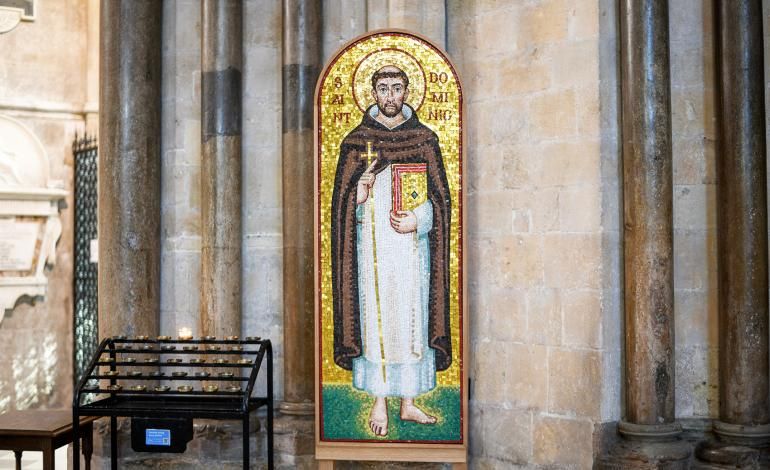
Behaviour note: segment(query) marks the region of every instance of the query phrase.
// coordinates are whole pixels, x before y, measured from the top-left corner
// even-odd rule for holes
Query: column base
[[[295,416],[278,414],[275,419],[274,424],[275,441],[274,448],[277,468],[315,469],[315,442],[314,425],[315,421],[313,416]]]
[[[753,469],[770,468],[770,425],[758,425],[748,426],[731,424],[718,421],[713,421],[713,431],[716,438],[703,441],[696,448],[696,460],[693,465],[693,469],[703,470],[732,468]]]
[[[624,438],[633,441],[656,442],[665,442],[678,440],[682,433],[682,427],[678,422],[653,425],[628,423],[630,422],[620,421],[618,424],[618,431]]]
[[[720,442],[741,446],[754,447],[756,448],[770,446],[770,424],[758,425],[740,425],[725,423],[717,420],[713,422],[713,431],[718,438]]]
[[[279,409],[281,413],[289,415],[296,415],[300,416],[313,415],[315,412],[315,406],[313,402],[292,402],[284,401],[279,404]]]
[[[640,425],[621,421],[618,425],[618,431],[624,437],[597,464],[597,469],[608,470],[650,470],[664,468],[668,470],[688,470],[692,452],[690,444],[680,439],[682,431],[681,426],[677,423],[658,425]]]
[[[708,470],[741,468],[742,469],[755,469],[768,468],[768,463],[770,463],[770,459],[766,451],[750,447],[726,443],[712,439],[699,443],[695,450],[696,459],[692,467],[695,470]]]

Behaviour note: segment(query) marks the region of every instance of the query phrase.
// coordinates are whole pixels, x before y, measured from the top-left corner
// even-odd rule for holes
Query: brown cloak
[[[334,355],[335,363],[344,369],[352,370],[352,359],[361,356],[363,349],[361,339],[357,263],[356,208],[356,189],[358,180],[367,167],[366,160],[360,157],[367,149],[367,142],[372,142],[372,151],[377,153],[377,163],[373,170],[376,175],[391,163],[427,163],[428,198],[433,205],[433,224],[429,234],[430,260],[428,329],[429,345],[434,351],[437,371],[446,370],[451,364],[450,318],[449,295],[450,226],[451,204],[449,187],[436,134],[420,122],[415,113],[405,122],[391,130],[376,121],[367,110],[361,123],[345,137],[341,145],[331,204],[331,252],[333,293]]]

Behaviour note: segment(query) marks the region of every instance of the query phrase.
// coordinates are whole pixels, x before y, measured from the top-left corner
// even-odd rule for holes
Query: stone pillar
[[[201,117],[202,145],[201,168],[201,260],[200,334],[218,336],[241,335],[241,139],[242,115],[241,97],[242,69],[242,2],[238,0],[203,0],[201,6],[202,49],[201,54]]]
[[[765,114],[763,62],[762,5],[760,0],[742,2],[718,2],[719,78],[721,102],[718,169],[719,173],[718,224],[719,261],[720,395],[720,420],[722,424],[748,426],[770,424],[768,360],[768,285]],[[727,435],[716,425],[715,432],[726,439]]]
[[[768,263],[766,156],[762,5],[761,0],[748,0],[743,2],[717,1],[715,9],[717,27],[716,62],[717,66],[719,135],[718,174],[719,346],[719,379],[720,417],[714,424],[714,431],[720,443],[698,450],[699,457],[712,462],[727,462],[737,465],[759,457],[759,452],[750,448],[770,445],[770,411],[768,397],[770,386],[768,355]]]
[[[162,3],[153,0],[106,0],[101,3],[100,98],[101,109],[100,124],[99,204],[99,328],[101,337],[116,335],[157,335],[159,326],[160,294],[160,147],[161,125],[161,44]]]
[[[625,320],[626,363],[625,386],[626,401],[625,424],[636,426],[663,426],[669,434],[679,429],[674,423],[674,332],[673,299],[673,212],[671,123],[667,2],[626,0],[621,2],[622,130],[623,141]]]
[[[681,427],[675,420],[674,374],[673,204],[672,153],[668,25],[668,2],[656,0],[621,0],[620,5],[620,40],[624,222],[625,384],[625,417],[618,427],[624,439],[612,453],[614,465],[605,468],[651,468],[664,465],[668,468],[683,468],[690,454],[689,448],[680,441]]]
[[[284,314],[284,399],[279,408],[286,414],[309,414],[313,413],[314,389],[314,311],[313,172],[314,164],[313,133],[314,91],[320,68],[322,38],[321,33],[321,4],[314,0],[283,0],[283,124],[283,292]]]

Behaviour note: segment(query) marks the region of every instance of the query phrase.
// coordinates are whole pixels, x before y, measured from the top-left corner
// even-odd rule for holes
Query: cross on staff
[[[386,382],[386,373],[384,347],[382,320],[380,301],[377,262],[376,239],[375,233],[374,188],[370,187],[367,202],[371,201],[369,205],[371,217],[371,235],[372,243],[374,283],[377,314],[378,333],[381,357],[381,370],[383,382]],[[366,152],[360,154],[360,158],[365,160],[367,169],[371,165],[374,160],[378,157],[378,153],[372,150],[373,141],[367,141]]]
[[[361,159],[365,159],[367,168],[372,163],[373,159],[377,158],[378,157],[378,153],[372,151],[372,146],[373,142],[371,141],[367,141],[367,150],[365,153],[361,153],[360,156]]]

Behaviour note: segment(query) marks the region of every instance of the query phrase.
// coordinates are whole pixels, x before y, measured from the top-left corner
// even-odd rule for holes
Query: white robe
[[[418,223],[416,233],[400,234],[390,225],[390,213],[392,208],[391,181],[391,166],[388,166],[376,175],[373,192],[366,202],[357,206],[357,230],[359,298],[363,354],[352,362],[353,387],[380,397],[414,397],[434,388],[436,372],[434,352],[428,345],[428,301],[430,270],[430,256],[428,234],[432,227],[433,211],[432,204],[428,200],[414,210]],[[374,210],[376,251],[376,277],[372,231],[372,210]],[[381,321],[378,320],[377,293],[379,297]],[[383,374],[383,355],[385,365]]]

